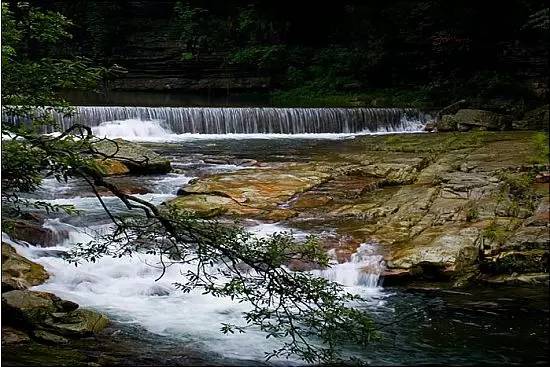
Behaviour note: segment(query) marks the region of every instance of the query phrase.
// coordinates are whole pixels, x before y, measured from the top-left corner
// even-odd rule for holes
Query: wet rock
[[[495,193],[498,189],[498,184],[487,175],[482,173],[462,172],[451,172],[443,175],[441,179],[442,183],[441,197],[446,198],[451,198],[472,199],[477,200]]]
[[[298,259],[291,259],[286,266],[292,271],[300,272],[304,272],[321,269],[319,265],[313,262],[306,261]]]
[[[544,286],[548,287],[549,284],[550,274],[546,273],[541,273],[519,274],[514,274],[509,275],[485,276],[479,279],[487,283],[497,285],[507,285],[520,286],[524,285],[531,286]]]
[[[130,169],[123,163],[115,159],[95,159],[95,162],[104,176],[124,175],[129,173]]]
[[[331,196],[319,196],[312,194],[302,195],[293,203],[292,207],[296,209],[312,208],[316,208],[327,204],[333,200]]]
[[[30,244],[43,247],[54,246],[64,239],[68,238],[68,231],[63,229],[59,230],[54,230],[50,228],[44,227],[42,222],[38,222],[34,220],[16,219],[18,220],[13,221],[13,225],[10,234],[12,238],[30,243]]]
[[[371,175],[385,178],[386,183],[394,185],[411,184],[416,180],[420,169],[423,165],[424,159],[418,158],[406,163],[376,163],[368,165],[364,168],[365,172]]]
[[[168,202],[168,205],[178,209],[187,211],[199,217],[208,218],[224,214],[231,208],[238,208],[238,205],[231,199],[223,196],[198,194],[196,195],[187,195],[178,197]]]
[[[167,205],[192,212],[201,217],[211,217],[223,214],[275,220],[286,219],[296,215],[295,211],[278,207],[298,193],[305,191],[329,179],[331,175],[316,169],[312,166],[295,164],[287,168],[243,170],[226,174],[217,174],[194,182],[182,188],[179,193],[183,195],[166,203]]]
[[[297,193],[305,191],[310,188],[323,182],[329,178],[330,174],[315,170],[313,166],[303,165],[293,165],[286,169],[276,169],[244,170],[223,175],[214,175],[182,188],[183,193],[196,194],[221,194],[232,199],[238,203],[256,207],[271,207],[284,202]]]
[[[415,279],[415,278],[411,273],[409,269],[388,269],[383,271],[381,275],[381,284],[384,286],[396,286],[403,285]]]
[[[546,183],[550,182],[550,172],[542,172],[538,174],[537,175],[535,178],[535,182],[538,183]]]
[[[154,296],[166,296],[170,294],[170,289],[167,288],[159,285],[153,285],[144,292],[145,295]]]
[[[61,299],[52,293],[23,290],[14,290],[2,294],[2,316],[12,324],[21,329],[26,330],[38,338],[47,340],[54,343],[63,342],[64,337],[82,337],[94,334],[104,329],[109,324],[109,320],[104,316],[92,310],[80,309],[76,303]]]
[[[254,159],[236,159],[232,162],[235,164],[241,166],[254,166],[258,164],[258,161]]]
[[[51,293],[43,292],[37,292],[25,290],[15,290],[2,294],[2,304],[3,308],[2,312],[20,322],[30,325],[39,324],[49,315],[58,310],[54,302],[60,299]]]
[[[353,235],[354,241],[339,243],[340,236],[324,239],[327,250],[332,252],[339,262],[348,261],[360,242],[377,242],[387,262],[386,285],[415,281],[442,281],[459,288],[491,275],[484,263],[499,258],[503,266],[509,262],[515,264],[513,270],[519,275],[544,269],[534,265],[544,263],[548,245],[548,190],[540,190],[536,193],[545,197],[535,211],[514,207],[513,197],[502,191],[498,172],[522,170],[533,151],[532,133],[421,134],[413,136],[358,138],[348,144],[335,156],[320,154],[310,163],[259,164],[253,169],[202,177],[182,188],[180,197],[173,201],[182,209],[194,209],[206,216],[229,215],[267,220],[287,220],[290,225],[303,229],[323,230],[336,228],[336,233]],[[293,270],[312,270],[316,265],[295,260],[288,264]],[[494,239],[484,238],[491,223],[504,229],[506,236],[496,233]],[[493,122],[486,126],[474,119],[473,129],[494,129]],[[541,257],[531,256],[534,250],[542,251]],[[501,122],[507,117],[490,115]]]
[[[203,162],[207,164],[225,165],[229,164],[229,160],[220,158],[207,158],[203,159]]]
[[[36,330],[33,334],[33,336],[39,340],[48,344],[65,344],[70,343],[68,339],[62,336],[43,330]]]
[[[435,269],[443,269],[452,268],[453,271],[459,255],[464,248],[471,247],[475,247],[478,237],[480,233],[479,229],[472,227],[462,229],[458,227],[448,226],[437,226],[425,230],[419,235],[400,249],[394,252],[387,262],[389,268],[393,268],[408,269],[418,267],[425,273],[431,273],[431,267]],[[441,273],[442,270],[434,270],[432,273]]]
[[[433,131],[436,129],[436,122],[433,120],[426,122],[425,126],[424,127],[424,131],[432,132]]]
[[[455,120],[453,115],[443,115],[440,120],[436,122],[435,127],[437,131],[442,132],[456,131],[458,129],[457,125],[457,121]]]
[[[11,327],[5,327],[3,326],[1,330],[2,336],[1,340],[2,338],[1,345],[14,344],[21,344],[29,342],[31,340],[27,334],[20,330],[15,329]]]
[[[120,178],[110,178],[105,180],[116,185],[117,187],[122,193],[130,195],[143,194],[151,193],[153,191],[148,188],[143,186],[133,180],[123,178],[119,177]],[[105,188],[101,187],[102,188],[98,188],[98,192],[103,196],[111,196],[115,194]]]
[[[361,244],[361,241],[351,236],[329,236],[322,239],[322,246],[328,251],[332,252],[335,258],[338,263],[342,263],[350,261],[351,257],[357,250]]]
[[[167,173],[171,171],[171,165],[169,160],[161,156],[150,149],[141,145],[119,139],[101,140],[94,144],[94,148],[98,150],[101,154],[106,156],[110,159],[120,162],[128,168],[131,173],[151,174],[156,173]]]
[[[544,130],[548,131],[549,127],[549,121],[550,117],[549,108],[548,104],[527,112],[526,112],[521,120],[513,122],[513,128],[519,130]]]
[[[46,257],[63,258],[67,253],[67,251],[61,250],[54,250],[43,249],[39,250],[35,250],[35,254],[40,257]]]
[[[532,216],[528,218],[525,223],[528,226],[549,226],[550,220],[550,201],[548,197],[546,197],[539,203]]]
[[[18,254],[14,248],[8,244],[2,242],[2,292],[13,290],[17,290],[26,289],[32,286],[39,285],[46,281],[50,277],[42,265],[33,262]]]
[[[531,250],[527,251],[515,251],[503,252],[495,256],[485,260],[482,265],[482,270],[484,273],[497,274],[532,273],[543,273],[548,272],[548,261],[549,255],[548,251],[542,250]]]
[[[456,130],[463,131],[467,131],[471,129],[490,130],[503,130],[511,128],[512,119],[511,116],[498,114],[490,111],[471,109],[462,109],[453,115],[443,115],[440,124],[438,127],[438,131],[451,131]]]
[[[547,226],[542,226],[538,227],[534,226],[525,226],[520,228],[511,235],[501,247],[499,250],[504,251],[515,251],[538,250],[543,250],[548,251],[550,248],[550,235]]]
[[[285,209],[274,209],[272,210],[264,211],[263,213],[258,215],[257,218],[260,218],[271,221],[280,221],[287,220],[294,217],[299,214],[295,210]]]
[[[99,332],[107,327],[110,321],[103,315],[92,310],[80,308],[69,312],[57,313],[50,314],[52,315],[43,321],[43,325],[58,334],[70,337],[81,337],[94,334]]]

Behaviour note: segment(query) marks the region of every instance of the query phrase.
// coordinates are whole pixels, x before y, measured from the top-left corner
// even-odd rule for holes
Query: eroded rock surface
[[[533,181],[538,169],[548,170],[548,161],[532,165],[535,146],[532,133],[506,133],[472,132],[471,133],[421,134],[379,137],[366,137],[342,143],[342,151],[317,155],[313,162],[272,165],[260,162],[255,168],[201,178],[182,188],[179,197],[167,204],[207,217],[222,215],[257,218],[276,221],[284,220],[289,226],[322,232],[328,228],[334,228],[337,236],[354,238],[343,245],[327,246],[341,254],[337,261],[346,261],[361,242],[376,242],[387,263],[386,279],[390,282],[403,282],[413,280],[446,280],[457,286],[463,286],[475,281],[506,283],[508,278],[512,283],[538,284],[548,278],[548,183]],[[339,243],[329,236],[323,240],[327,243]],[[294,264],[296,268],[309,268],[307,264]]]
[[[18,254],[13,247],[6,243],[2,243],[2,291],[5,292],[11,290],[20,290],[29,288],[29,287],[41,284],[47,280],[49,276],[42,265],[33,262]]]
[[[15,344],[28,343],[31,339],[48,344],[61,344],[68,343],[70,338],[82,338],[99,332],[109,325],[109,320],[103,315],[92,310],[79,308],[78,304],[58,297],[51,293],[46,292],[32,291],[27,288],[41,284],[50,277],[42,266],[33,262],[18,254],[13,247],[6,243],[2,243],[2,322],[3,344]]]
[[[171,165],[169,160],[156,153],[150,149],[142,145],[126,141],[122,139],[114,139],[110,140],[102,140],[94,144],[94,148],[100,153],[96,161],[105,175],[111,175],[124,174],[129,172],[134,173],[146,174],[155,173],[166,173],[171,171]]]

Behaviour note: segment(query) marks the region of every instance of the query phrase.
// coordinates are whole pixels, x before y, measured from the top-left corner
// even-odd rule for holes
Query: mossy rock
[[[95,163],[101,172],[104,176],[109,176],[129,174],[130,170],[125,164],[115,159],[95,159]]]
[[[2,243],[2,291],[19,290],[24,289],[44,283],[49,278],[48,274],[42,265],[33,262],[18,254],[13,247],[6,243]]]
[[[16,325],[34,334],[38,330],[42,330],[63,337],[82,337],[92,335],[99,332],[108,326],[109,320],[103,315],[97,312],[86,309],[79,309],[77,304],[60,298],[51,293],[23,290],[15,290],[2,294],[2,316],[6,318],[12,325]],[[62,338],[49,337],[46,333],[44,337],[52,342],[61,342]]]
[[[512,127],[512,117],[485,110],[469,109],[461,109],[454,115],[444,115],[437,127],[439,131],[454,131],[452,130],[467,131],[472,129],[485,130],[492,130],[499,131],[509,129]]]
[[[120,139],[115,139],[111,140],[102,140],[93,144],[94,148],[103,155],[109,156],[110,159],[123,163],[129,169],[130,173],[151,174],[161,174],[170,172],[172,170],[170,161],[156,153],[147,147]]]
[[[498,255],[483,263],[481,268],[483,272],[493,274],[535,273],[543,273],[548,272],[548,259],[549,255],[548,251],[540,250],[531,250],[529,251],[515,251],[505,252]]]

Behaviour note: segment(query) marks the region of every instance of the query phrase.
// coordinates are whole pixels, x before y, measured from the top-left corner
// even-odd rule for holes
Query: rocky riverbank
[[[437,282],[458,287],[481,282],[489,283],[534,285],[548,283],[548,161],[540,152],[540,136],[535,133],[502,133],[472,132],[368,137],[345,142],[335,151],[316,155],[312,161],[305,163],[258,164],[248,169],[225,174],[217,174],[190,182],[179,191],[180,196],[166,204],[206,217],[224,216],[279,221],[291,227],[307,229],[336,228],[339,236],[324,239],[327,249],[335,249],[340,261],[347,261],[361,242],[375,242],[383,253],[387,268],[382,278],[386,285],[416,282]]]
[[[28,289],[41,284],[51,278],[43,266],[24,257],[10,244],[2,242],[2,345],[11,348],[21,348],[31,350],[47,349],[49,344],[69,351],[68,355],[50,356],[56,365],[68,363],[78,353],[70,349],[82,339],[97,337],[111,323],[107,317],[95,311],[80,307],[76,303],[62,299],[51,293],[32,290]],[[139,145],[119,140],[105,141],[95,144],[98,154],[96,160],[99,171],[106,176],[134,173],[144,174],[151,173],[165,173],[171,170],[170,162],[152,151]],[[46,217],[36,213],[27,213],[14,220],[5,220],[3,230],[10,233],[16,239],[40,247],[54,246],[67,237],[69,233],[56,231],[44,225]],[[122,186],[121,190],[135,192],[135,188]],[[56,250],[43,250],[50,251],[54,257]],[[43,351],[39,356],[45,357]],[[75,364],[81,359],[77,357]]]
[[[92,310],[81,308],[76,303],[59,298],[52,293],[33,291],[27,288],[41,284],[48,279],[49,275],[42,266],[31,261],[22,256],[11,245],[2,242],[2,344],[21,344],[35,342],[43,344],[68,344],[70,340],[91,336],[105,329],[110,321],[103,315]]]
[[[484,285],[539,286],[548,284],[549,206],[548,160],[543,150],[545,135],[531,132],[474,132],[415,134],[358,137],[351,140],[329,141],[322,144],[305,143],[302,148],[280,145],[273,151],[257,154],[256,147],[236,155],[225,153],[214,143],[199,149],[193,161],[199,160],[206,165],[236,167],[228,171],[195,170],[192,174],[197,178],[180,188],[178,197],[165,203],[207,218],[254,219],[316,234],[339,263],[347,262],[363,242],[373,243],[385,265],[381,278],[384,285],[405,287],[411,290],[456,287],[474,287],[478,290],[486,289]],[[3,360],[13,365],[46,363],[58,365],[131,364],[165,363],[165,354],[176,364],[211,364],[213,360],[190,349],[181,354],[178,340],[162,351],[149,345],[151,339],[158,337],[139,328],[130,330],[127,325],[108,321],[104,316],[48,293],[28,290],[51,277],[41,266],[23,257],[6,242],[2,247],[3,346],[12,357]],[[110,158],[128,169],[104,173],[128,193],[151,192],[150,183],[138,181],[143,173],[165,172],[171,163],[164,157],[162,145],[150,145],[159,155],[140,145],[119,141],[123,153]],[[58,243],[66,233],[43,226],[45,218],[32,213],[14,222],[11,235],[40,247]],[[144,157],[158,165],[132,172],[131,161],[140,161]],[[294,261],[287,266],[296,271],[311,270],[315,265]],[[219,359],[220,364],[234,363],[226,359]],[[58,353],[51,354],[50,345],[54,345]]]

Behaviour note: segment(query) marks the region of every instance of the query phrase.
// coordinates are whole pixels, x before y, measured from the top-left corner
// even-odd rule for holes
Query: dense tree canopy
[[[282,89],[302,88],[303,93],[329,93],[393,87],[428,90],[429,97],[452,100],[468,94],[485,98],[534,99],[544,99],[544,91],[534,91],[532,81],[544,81],[548,72],[547,51],[549,13],[542,3],[533,0],[487,1],[466,0],[451,2],[440,0],[412,1],[395,0],[387,1],[302,2],[280,1],[209,1],[205,0],[123,1],[106,2],[90,0],[58,1],[52,6],[79,21],[73,46],[100,62],[125,61],[120,52],[136,38],[179,40],[181,44],[180,62],[197,62],[198,69],[204,56],[219,57],[220,63],[270,76],[272,81],[271,88]],[[153,66],[149,73],[156,73]]]

